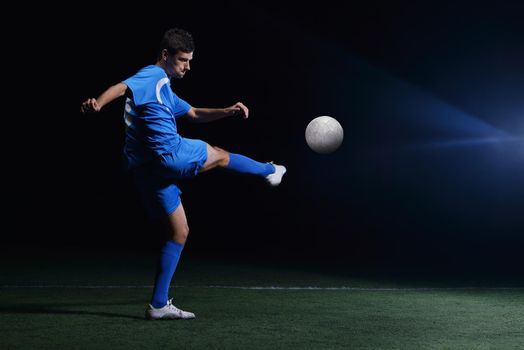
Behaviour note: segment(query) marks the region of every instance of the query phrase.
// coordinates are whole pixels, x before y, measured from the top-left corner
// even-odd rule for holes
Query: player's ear
[[[161,54],[162,58],[163,61],[166,62],[169,55],[169,53],[167,49],[163,49]]]

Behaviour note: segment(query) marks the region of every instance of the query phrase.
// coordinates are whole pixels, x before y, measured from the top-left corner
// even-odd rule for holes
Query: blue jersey
[[[180,144],[181,138],[177,131],[176,118],[184,115],[192,108],[187,102],[181,99],[171,90],[169,78],[163,69],[155,65],[150,65],[143,68],[131,77],[123,81],[132,92],[132,97],[126,99],[124,116],[127,128],[124,152],[128,165],[134,167],[147,162],[162,154],[170,152]]]

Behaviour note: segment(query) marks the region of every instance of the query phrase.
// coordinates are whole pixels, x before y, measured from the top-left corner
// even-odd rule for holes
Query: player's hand
[[[249,111],[247,107],[242,103],[241,102],[237,102],[237,103],[230,107],[228,108],[231,110],[232,116],[240,116],[245,119],[247,119],[249,115]]]
[[[101,108],[98,104],[96,99],[94,98],[89,98],[89,99],[83,102],[81,106],[81,111],[83,114],[94,113],[99,112]]]

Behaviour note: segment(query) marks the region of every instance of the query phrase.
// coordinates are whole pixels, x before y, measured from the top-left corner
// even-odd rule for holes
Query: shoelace
[[[172,304],[172,299],[169,299],[168,302],[168,307],[172,310],[180,314],[180,315],[182,314],[182,310],[178,309],[177,307]]]

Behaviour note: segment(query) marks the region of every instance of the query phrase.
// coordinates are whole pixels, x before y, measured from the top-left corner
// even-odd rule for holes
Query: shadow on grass
[[[44,314],[67,315],[90,316],[96,316],[112,318],[122,318],[140,320],[144,320],[144,317],[141,317],[133,315],[109,312],[97,311],[91,311],[68,309],[61,309],[54,306],[38,304],[23,304],[19,305],[15,305],[0,307],[0,314],[12,313],[21,314]]]

